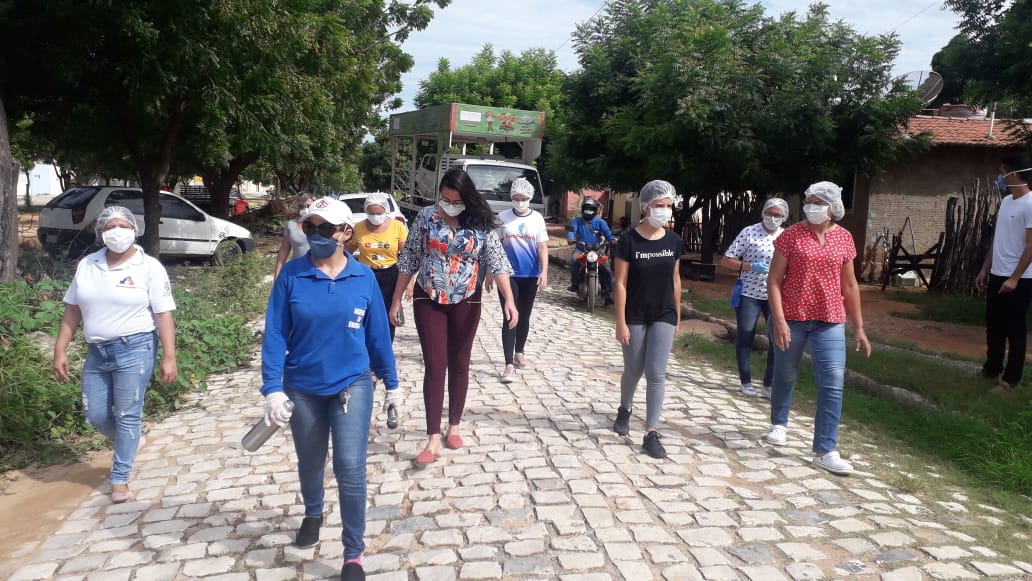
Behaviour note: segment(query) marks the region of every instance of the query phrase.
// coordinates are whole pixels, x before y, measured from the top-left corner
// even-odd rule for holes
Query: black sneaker
[[[570,284],[572,285],[568,286],[566,290],[569,292],[575,292],[578,290],[576,285]]]
[[[625,409],[621,408],[618,408],[617,418],[613,425],[613,431],[622,436],[627,436],[629,433],[629,420],[631,412],[630,408]]]
[[[319,517],[305,516],[295,538],[294,546],[301,548],[305,548],[310,547],[318,543],[320,535],[320,529],[323,521],[323,517]]]
[[[358,563],[348,562],[343,565],[340,577],[340,581],[364,581],[366,578],[362,565]]]
[[[643,450],[650,456],[657,459],[666,458],[667,452],[660,442],[660,436],[657,431],[647,431],[643,440]]]
[[[609,306],[614,305],[614,301],[611,295],[605,295],[603,298],[603,306]]]

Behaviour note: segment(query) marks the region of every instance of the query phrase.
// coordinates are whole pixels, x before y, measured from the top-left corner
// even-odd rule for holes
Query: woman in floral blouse
[[[423,209],[412,223],[408,238],[398,259],[399,275],[389,315],[390,320],[399,326],[402,295],[411,279],[416,278],[413,312],[425,364],[423,393],[429,441],[414,461],[419,465],[431,464],[441,452],[441,425],[446,372],[448,377],[449,425],[444,443],[448,448],[457,449],[464,446],[458,427],[464,408],[469,380],[470,355],[481,313],[482,284],[488,269],[503,298],[503,309],[511,329],[518,323],[518,312],[514,303],[509,278],[513,271],[495,231],[497,226],[495,216],[465,171],[455,167],[445,173],[439,187],[439,204]]]

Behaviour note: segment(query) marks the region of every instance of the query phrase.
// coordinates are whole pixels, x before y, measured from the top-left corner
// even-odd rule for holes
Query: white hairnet
[[[535,189],[532,184],[525,178],[518,178],[513,181],[510,187],[510,196],[519,195],[523,195],[533,199]]]
[[[676,191],[674,186],[669,182],[662,180],[652,180],[643,186],[640,192],[640,202],[642,206],[647,206],[659,199],[668,198],[676,202]]]
[[[372,205],[378,205],[382,207],[388,212],[391,208],[388,201],[389,195],[383,192],[372,192],[367,195],[364,204],[364,208],[367,208]]]
[[[780,198],[769,198],[764,204],[761,213],[765,213],[768,209],[772,207],[776,207],[782,210],[783,214],[787,217],[789,214],[789,208],[788,203],[784,200]]]
[[[831,207],[833,220],[839,220],[843,218],[845,213],[845,209],[841,197],[842,188],[835,184],[829,181],[822,181],[810,185],[804,193],[804,199],[811,196],[817,197],[827,202]]]
[[[135,217],[129,209],[122,206],[115,205],[104,208],[99,214],[96,221],[96,231],[98,235],[101,235],[107,223],[114,219],[121,219],[129,223],[135,232],[139,230]]]

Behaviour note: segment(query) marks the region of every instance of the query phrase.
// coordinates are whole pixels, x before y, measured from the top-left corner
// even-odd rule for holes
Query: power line
[[[602,4],[592,15],[588,20],[593,20],[608,4],[608,0],[604,0]],[[570,41],[572,34],[566,38],[553,52],[557,52]]]
[[[902,22],[892,29],[885,34],[891,34],[917,17],[925,12],[929,9],[937,4],[940,4],[942,0],[933,0],[930,4]]]

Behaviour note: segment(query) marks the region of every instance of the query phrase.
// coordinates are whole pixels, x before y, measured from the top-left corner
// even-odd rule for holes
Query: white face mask
[[[812,224],[816,225],[821,224],[831,219],[828,213],[829,207],[827,206],[816,204],[807,204],[803,206],[803,211],[808,221]]]
[[[651,208],[648,218],[650,225],[656,228],[662,228],[669,222],[673,214],[672,208],[666,207],[657,207],[655,208]]]
[[[460,215],[465,209],[465,205],[461,203],[455,204],[451,204],[439,203],[439,207],[441,208],[444,213],[450,217],[456,217]]]
[[[530,200],[519,201],[513,200],[513,204],[515,209],[521,212],[527,211],[530,207]]]
[[[771,231],[778,229],[784,222],[785,218],[781,217],[769,216],[763,216],[763,225],[766,230]]]
[[[367,214],[367,219],[372,225],[379,226],[385,223],[387,219],[386,213],[382,214]]]
[[[102,239],[106,247],[111,251],[117,253],[122,253],[127,251],[136,240],[135,232],[132,228],[116,227],[102,232]]]

